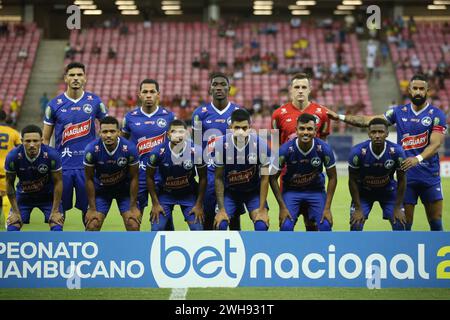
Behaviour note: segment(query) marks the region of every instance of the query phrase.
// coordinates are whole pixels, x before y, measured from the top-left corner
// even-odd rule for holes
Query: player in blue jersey
[[[188,132],[186,124],[183,121],[175,119],[170,124],[168,134],[168,141],[154,149],[150,154],[147,166],[147,178],[148,188],[152,200],[151,221],[151,227],[152,231],[161,231],[166,230],[166,226],[168,222],[173,221],[172,212],[175,205],[179,205],[190,230],[203,230],[203,223],[204,219],[203,208],[203,201],[206,189],[206,163],[203,162],[201,147],[194,144],[191,140],[187,139]],[[159,194],[157,193],[155,183],[155,174],[157,168],[161,178]],[[198,184],[195,180],[197,170],[199,179]]]
[[[73,206],[73,189],[75,189],[76,195],[76,200],[75,207],[82,211],[83,223],[88,204],[85,186],[84,165],[83,167],[84,150],[88,143],[95,139],[95,119],[101,119],[107,115],[106,108],[98,96],[92,93],[84,91],[84,86],[86,82],[85,67],[82,63],[74,62],[66,66],[64,78],[67,85],[66,91],[50,101],[45,112],[43,135],[43,143],[49,145],[52,134],[55,132],[55,147],[60,153],[62,158],[64,194],[62,199],[64,211],[70,210]]]
[[[445,114],[438,108],[427,102],[428,83],[426,77],[422,75],[414,75],[410,81],[408,89],[411,102],[407,104],[397,106],[387,111],[384,115],[368,116],[345,116],[329,111],[331,119],[339,119],[354,126],[367,127],[369,122],[374,118],[385,118],[392,125],[396,124],[397,136],[397,141],[403,148],[407,157],[402,166],[402,170],[407,171],[407,187],[404,202],[404,206],[406,217],[406,230],[411,230],[413,222],[414,209],[419,196],[425,208],[425,210],[431,231],[443,231],[442,220],[442,212],[443,198],[440,174],[440,167],[438,151],[443,142],[447,128]]]
[[[267,231],[269,226],[268,206],[266,201],[269,187],[269,178],[270,152],[266,143],[255,134],[251,132],[249,113],[241,108],[232,112],[230,126],[231,132],[217,139],[214,147],[215,187],[218,209],[214,222],[214,228],[227,231],[231,217],[241,213],[240,210],[245,204],[256,231]]]
[[[99,130],[100,138],[92,142],[86,147],[84,161],[86,180],[86,187],[89,205],[85,223],[87,231],[98,231],[100,230],[112,204],[112,200],[115,199],[124,222],[125,227],[127,231],[139,231],[141,220],[141,214],[138,208],[137,198],[138,192],[138,171],[139,161],[137,152],[134,144],[119,136],[120,134],[119,123],[116,118],[107,116],[100,121],[100,128]]]
[[[406,219],[403,210],[403,200],[406,188],[406,173],[401,169],[401,165],[405,157],[403,149],[397,144],[386,140],[389,132],[387,120],[376,118],[369,122],[369,134],[370,140],[365,141],[353,147],[350,154],[348,162],[349,168],[349,188],[352,198],[351,210],[350,211],[351,217],[350,222],[352,231],[362,231],[374,203],[378,201],[383,211],[383,219],[389,220],[394,231],[405,230]],[[396,173],[398,185],[394,178],[394,173]]]
[[[11,204],[11,208],[9,216],[7,220],[7,231],[19,231],[23,224],[28,224],[30,221],[30,216],[33,209],[38,207],[44,214],[45,218],[45,222],[49,224],[51,231],[62,231],[64,222],[64,214],[61,202],[63,188],[61,158],[60,154],[54,149],[46,145],[42,145],[42,131],[38,126],[32,125],[28,125],[23,129],[21,135],[23,143],[11,151],[7,156],[5,163],[6,181],[7,195]],[[16,191],[14,184],[17,176],[18,180]]]
[[[230,89],[230,85],[228,77],[221,73],[214,73],[210,78],[210,87],[209,92],[212,96],[212,102],[200,106],[194,110],[192,117],[192,125],[195,145],[202,145],[205,161],[208,165],[208,181],[204,204],[205,221],[204,226],[204,230],[213,230],[213,225],[217,207],[214,182],[215,178],[215,168],[211,156],[214,146],[215,140],[219,137],[225,135],[230,123],[231,115],[233,111],[241,107],[229,101],[228,97]],[[240,230],[240,215],[238,214],[231,219],[230,230]],[[244,208],[240,208],[239,213],[245,213]]]
[[[159,105],[160,99],[160,88],[158,82],[153,79],[145,79],[140,84],[138,96],[141,102],[141,105],[132,110],[125,115],[122,128],[122,136],[129,140],[136,145],[139,156],[139,191],[138,196],[139,208],[142,216],[144,214],[144,210],[148,203],[148,191],[146,179],[146,165],[151,151],[155,148],[165,143],[167,140],[166,134],[170,124],[175,118],[174,113]],[[157,172],[154,179],[158,188],[160,178]],[[167,225],[168,230],[173,230],[173,223],[171,220]]]
[[[305,113],[297,118],[297,138],[284,143],[280,148],[277,172],[269,178],[271,186],[280,208],[279,222],[281,231],[293,231],[298,218],[300,208],[305,202],[308,209],[308,218],[316,223],[319,231],[331,231],[333,222],[330,208],[337,184],[337,176],[333,151],[327,143],[315,137],[317,128],[315,116]],[[283,192],[281,193],[278,181],[283,166],[287,166],[286,173],[283,177]],[[325,178],[323,172],[325,166],[328,179],[327,189],[325,193]]]

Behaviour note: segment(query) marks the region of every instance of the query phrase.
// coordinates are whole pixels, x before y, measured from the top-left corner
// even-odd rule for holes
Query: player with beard
[[[397,136],[397,143],[403,147],[407,158],[401,165],[401,169],[407,172],[407,186],[404,204],[406,219],[406,230],[411,230],[415,205],[419,196],[424,206],[431,231],[442,231],[442,209],[443,201],[438,150],[443,143],[447,128],[445,114],[438,108],[427,102],[428,83],[426,77],[422,75],[414,75],[410,81],[408,90],[411,103],[397,106],[387,111],[382,115],[369,116],[353,115],[339,115],[331,111],[327,112],[332,120],[340,120],[352,125],[360,127],[367,127],[371,119],[384,117],[391,125],[396,124]]]

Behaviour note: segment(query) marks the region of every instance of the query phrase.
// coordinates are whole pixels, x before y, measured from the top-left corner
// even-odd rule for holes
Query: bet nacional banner
[[[352,287],[387,288],[397,287],[450,288],[450,232],[340,232],[318,233],[292,232],[220,232],[216,231],[184,232],[172,232],[13,232],[0,234],[0,288],[36,288],[57,287],[80,288],[129,287],[163,287],[167,288],[263,286],[296,287]]]

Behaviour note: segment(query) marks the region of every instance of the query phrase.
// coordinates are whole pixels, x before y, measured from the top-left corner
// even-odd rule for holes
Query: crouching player
[[[146,170],[147,178],[147,185],[152,201],[152,208],[150,213],[151,225],[151,231],[162,231],[166,230],[167,224],[173,220],[172,213],[175,205],[179,205],[190,230],[203,230],[204,215],[203,208],[203,200],[206,192],[207,178],[206,164],[202,159],[202,152],[201,147],[195,145],[191,140],[187,139],[188,133],[186,124],[181,120],[174,120],[169,124],[168,137],[169,141],[157,147],[150,152]],[[161,178],[159,195],[156,190],[155,179],[155,172],[158,169]],[[196,168],[200,182],[195,182],[196,172]]]
[[[141,217],[137,202],[138,188],[138,180],[139,158],[134,144],[120,136],[119,123],[114,117],[108,116],[100,120],[100,138],[88,144],[85,150],[85,156],[84,161],[86,180],[86,187],[88,198],[89,207],[85,219],[86,231],[99,231],[103,224],[105,218],[109,211],[113,199],[116,199],[117,204],[125,225],[126,231],[139,231],[141,221]]]
[[[349,187],[352,198],[350,214],[351,231],[362,231],[369,214],[375,201],[378,201],[383,211],[383,219],[389,219],[393,230],[405,230],[406,217],[402,206],[406,188],[406,174],[401,168],[402,161],[406,158],[402,146],[386,140],[388,133],[388,122],[380,118],[375,118],[369,122],[369,135],[370,139],[353,147],[349,157]],[[397,175],[398,185],[394,178],[395,171]]]
[[[256,134],[250,133],[250,114],[241,108],[232,112],[230,128],[232,132],[220,137],[216,142],[214,151],[215,179],[215,189],[218,207],[218,211],[215,217],[214,228],[221,230],[227,230],[231,219],[245,204],[256,231],[267,231],[269,226],[268,208],[266,200],[268,195],[270,154],[267,144],[259,138]]]
[[[22,131],[22,144],[15,148],[7,155],[5,163],[6,181],[7,196],[11,204],[11,208],[7,222],[7,231],[19,231],[23,224],[28,224],[30,220],[30,216],[31,212],[35,207],[40,209],[44,214],[45,218],[45,223],[49,223],[50,231],[63,231],[64,215],[61,202],[63,188],[61,158],[60,154],[54,149],[46,145],[42,144],[42,131],[38,126],[32,125],[28,125]],[[14,183],[17,175],[19,180],[17,186],[17,190],[15,190]]]
[[[278,168],[276,174],[270,177],[270,184],[280,208],[279,222],[281,231],[293,231],[298,218],[300,208],[304,203],[307,207],[309,220],[315,221],[319,231],[331,231],[333,222],[330,208],[337,184],[337,176],[333,152],[329,145],[316,137],[316,120],[314,116],[306,113],[299,116],[297,120],[297,138],[287,142],[280,147]],[[288,167],[286,173],[283,177],[283,192],[282,194],[277,180],[284,166]],[[325,178],[323,172],[323,166],[325,166],[328,179],[327,190],[325,193]]]

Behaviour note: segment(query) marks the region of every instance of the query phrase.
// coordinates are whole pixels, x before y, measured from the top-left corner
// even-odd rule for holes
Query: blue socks
[[[331,231],[331,226],[328,220],[324,219],[323,222],[318,225],[318,230],[321,231]]]
[[[442,220],[443,219],[439,219],[435,220],[430,220],[429,222],[431,232],[432,231],[443,231]]]
[[[15,226],[16,225],[8,225],[7,230],[8,231],[20,231],[20,228]]]
[[[356,224],[351,225],[350,230],[353,231],[363,231],[364,224],[363,223],[361,224],[358,223]]]
[[[255,232],[256,231],[266,231],[268,230],[268,226],[263,221],[259,220],[254,223]]]
[[[60,225],[55,225],[51,227],[50,226],[50,231],[63,231],[63,227]]]

